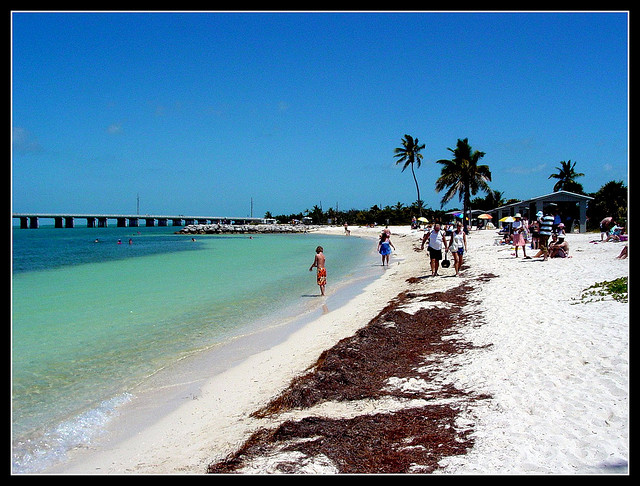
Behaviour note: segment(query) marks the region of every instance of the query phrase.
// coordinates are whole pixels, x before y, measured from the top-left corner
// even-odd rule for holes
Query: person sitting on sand
[[[624,232],[624,228],[619,226],[618,225],[614,223],[613,227],[610,229],[609,234],[606,240],[604,241],[608,242],[612,241],[617,242],[621,241],[620,236],[625,233]]]
[[[565,235],[560,234],[553,239],[557,240],[549,246],[549,258],[565,258],[569,257],[569,246],[564,237]]]
[[[547,254],[546,256],[548,257],[551,245],[554,245],[557,241],[557,236],[556,234],[552,234],[550,238],[551,238],[551,242],[547,242],[546,252]],[[538,253],[533,257],[536,258],[545,256],[545,251],[546,250],[541,247],[540,246]]]
[[[319,245],[316,249],[316,253],[314,261],[309,270],[310,272],[315,267],[317,267],[317,283],[319,286],[321,291],[321,295],[324,296],[327,277],[325,266],[325,261],[326,259],[323,253],[323,247]]]
[[[628,245],[625,245],[618,256],[617,259],[626,259],[628,256]]]

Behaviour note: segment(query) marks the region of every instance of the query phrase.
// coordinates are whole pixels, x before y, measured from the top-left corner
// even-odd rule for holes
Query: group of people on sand
[[[533,258],[542,257],[543,261],[553,258],[569,258],[569,246],[566,237],[565,225],[554,215],[555,205],[550,205],[543,211],[538,211],[535,218],[530,222],[519,213],[514,214],[515,221],[503,232],[505,243],[513,245],[515,249],[515,258],[518,258],[518,251],[521,246],[524,259],[532,259],[526,252],[528,242],[532,250],[538,250]]]
[[[599,223],[600,231],[600,242],[621,242],[628,241],[628,236],[625,232],[625,228],[617,224],[613,217],[606,217]],[[628,245],[624,245],[617,259],[624,259],[628,257]],[[597,240],[593,240],[589,243],[598,243]]]
[[[606,217],[599,223],[600,231],[600,242],[605,242],[615,241],[613,242],[626,241],[628,236],[625,233],[625,228],[617,224],[613,217]]]
[[[505,242],[514,246],[516,259],[520,248],[525,259],[532,259],[525,253],[528,242],[532,250],[538,250],[533,258],[542,257],[543,261],[553,258],[571,258],[564,225],[557,217],[557,206],[550,204],[542,211],[538,211],[531,223],[519,213],[515,214],[514,220],[504,233]],[[457,277],[463,264],[463,257],[467,249],[467,239],[462,222],[457,222],[453,229],[444,230],[439,222],[425,228],[421,244],[421,251],[428,242],[431,276],[437,276],[444,255],[443,267],[447,268],[449,264],[445,254],[450,251],[453,257],[453,268]],[[391,232],[388,226],[381,232],[376,249],[381,256],[382,266],[389,266],[389,258],[395,247],[391,241]],[[326,278],[325,261],[322,246],[316,248],[316,256],[310,270],[317,267],[317,283],[320,287],[321,294],[325,295]],[[620,241],[618,231],[624,231],[610,217],[601,222],[601,241]],[[345,235],[351,234],[345,223]],[[617,258],[626,258],[626,246],[623,255]]]
[[[461,222],[458,222],[453,229],[446,231],[441,227],[440,223],[436,223],[432,226],[427,227],[424,232],[421,247],[422,251],[428,240],[428,250],[430,262],[431,276],[439,276],[438,272],[440,265],[440,261],[443,260],[443,247],[445,260],[447,263],[446,254],[450,250],[453,257],[453,266],[456,276],[458,276],[463,262],[463,256],[467,249],[467,238]],[[377,250],[381,256],[382,262],[382,266],[389,266],[389,257],[391,253],[391,249],[396,250],[390,238],[391,232],[387,226],[381,233],[379,238]],[[448,265],[443,263],[443,267],[448,267]]]
[[[443,255],[442,251],[444,246],[445,258],[447,252],[451,251],[454,260],[453,265],[456,277],[458,276],[463,262],[463,256],[467,249],[467,240],[462,223],[458,222],[455,228],[448,232],[442,229],[440,223],[436,223],[431,227],[426,227],[420,250],[424,250],[424,245],[428,241],[428,249],[432,276],[438,276],[438,272]],[[381,257],[382,266],[389,266],[389,261],[392,250],[397,250],[391,241],[391,231],[387,226],[380,234],[377,246],[377,250]],[[319,246],[316,250],[316,255],[309,271],[317,267],[317,283],[320,287],[321,295],[325,295],[326,278],[325,259],[323,248]],[[345,235],[351,234],[346,224],[345,224]]]
[[[443,255],[442,251],[444,246],[444,255],[447,262],[446,253],[450,250],[453,257],[455,274],[458,277],[463,261],[463,256],[467,249],[467,241],[462,222],[457,222],[455,228],[451,230],[449,236],[437,221],[432,227],[427,227],[424,232],[421,245],[421,250],[424,250],[425,243],[429,242],[427,248],[429,253],[431,273],[432,276],[439,276],[438,272]],[[443,267],[449,266],[443,263]]]

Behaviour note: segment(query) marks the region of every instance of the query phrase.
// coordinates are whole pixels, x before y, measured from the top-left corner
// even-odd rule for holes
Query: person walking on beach
[[[449,246],[453,255],[455,275],[458,276],[459,274],[460,268],[463,262],[463,255],[466,250],[467,252],[467,246],[466,235],[463,228],[463,224],[460,222],[458,222],[456,228],[453,232],[451,238]]]
[[[513,233],[512,238],[512,243],[515,248],[515,257],[518,258],[518,247],[522,245],[523,254],[525,259],[529,259],[532,257],[527,257],[526,252],[525,227],[520,213],[516,213],[515,217],[516,221],[512,223],[512,229]]]
[[[442,231],[439,223],[435,223],[433,229],[430,231],[425,231],[422,241],[421,250],[423,250],[426,241],[429,240],[428,249],[430,260],[430,264],[432,276],[438,276],[439,263],[442,258],[442,248],[443,244],[446,252],[448,249],[444,231]]]
[[[385,230],[381,233],[378,245],[377,251],[381,254],[382,261],[382,265],[384,268],[386,260],[387,268],[389,265],[389,259],[391,252],[391,248],[395,249],[394,245],[391,242],[390,237],[390,233]]]
[[[316,249],[316,253],[314,261],[309,270],[310,272],[315,266],[317,269],[317,283],[320,287],[321,295],[324,296],[325,294],[325,288],[327,279],[326,276],[327,276],[325,266],[325,257],[323,253],[323,247],[319,245]]]

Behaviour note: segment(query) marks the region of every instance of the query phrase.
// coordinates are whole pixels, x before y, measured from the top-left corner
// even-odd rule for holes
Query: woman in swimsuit
[[[389,235],[387,231],[383,231],[380,236],[380,239],[378,243],[378,247],[377,251],[381,254],[382,262],[382,266],[385,266],[385,260],[388,267],[389,263],[389,256],[391,253],[391,248],[396,249],[391,242]]]

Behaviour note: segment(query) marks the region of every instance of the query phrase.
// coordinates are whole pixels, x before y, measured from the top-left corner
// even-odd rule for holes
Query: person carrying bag
[[[427,240],[429,240],[428,249],[432,276],[438,276],[438,271],[440,263],[442,259],[442,248],[444,245],[445,255],[448,248],[445,236],[445,232],[441,230],[440,224],[436,223],[431,231],[425,233],[422,240],[421,249],[422,251]]]

